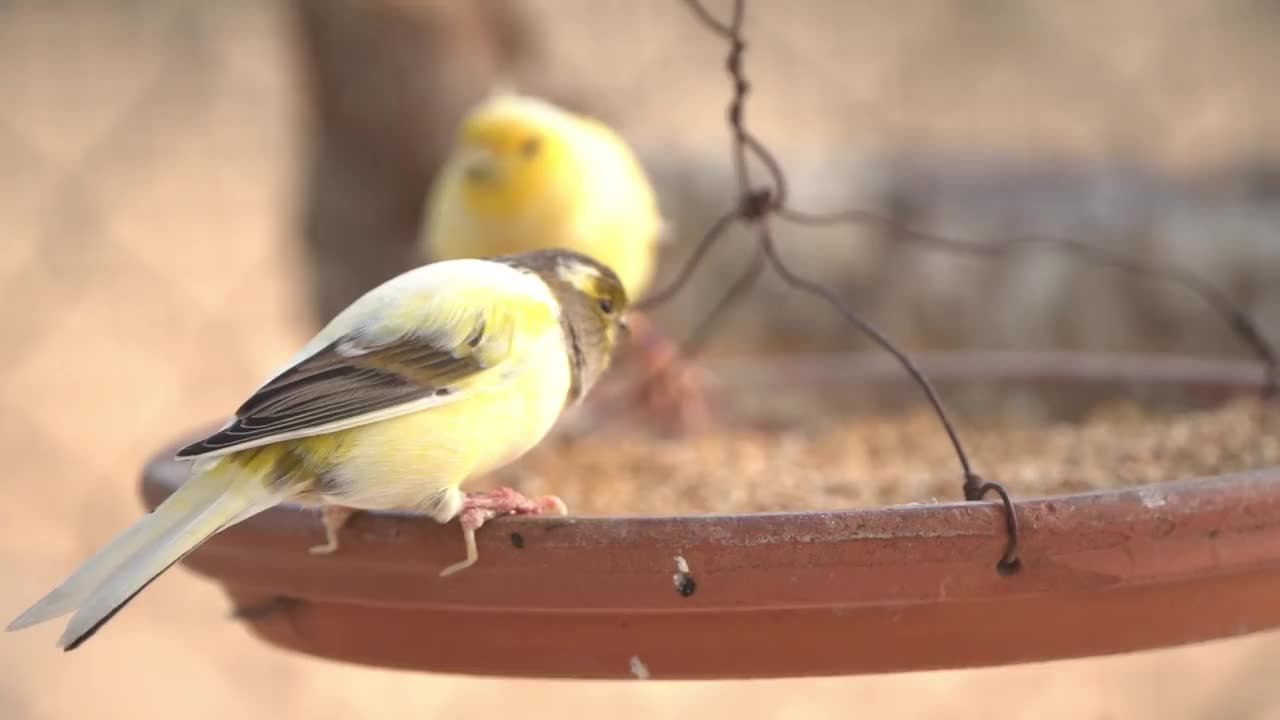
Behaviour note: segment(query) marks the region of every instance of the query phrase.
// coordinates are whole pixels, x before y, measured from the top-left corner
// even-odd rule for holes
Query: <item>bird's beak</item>
[[[473,182],[485,182],[494,178],[498,173],[497,157],[490,149],[478,147],[466,147],[461,151],[460,164],[467,179]]]
[[[619,317],[615,323],[624,336],[629,336],[631,332],[631,328],[626,318],[624,317]]]

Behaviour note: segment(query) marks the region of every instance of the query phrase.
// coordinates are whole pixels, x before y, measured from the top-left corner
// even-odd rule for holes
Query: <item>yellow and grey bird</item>
[[[74,612],[58,644],[68,650],[81,644],[152,580],[215,533],[287,500],[319,501],[339,511],[325,513],[328,544],[317,549],[332,551],[346,509],[405,509],[419,511],[442,523],[461,518],[468,557],[441,572],[446,575],[476,562],[475,530],[496,515],[564,510],[558,498],[527,499],[508,489],[468,494],[459,490],[463,480],[509,463],[540,442],[565,407],[579,400],[606,370],[621,331],[628,295],[614,272],[596,260],[572,251],[550,250],[496,258],[438,262],[409,271],[372,290],[337,316],[238,409],[218,432],[181,450],[177,457],[194,461],[190,479],[164,502],[92,556],[64,582],[7,626],[12,631]]]
[[[652,185],[633,151],[619,135],[598,120],[569,112],[539,98],[499,91],[471,110],[461,122],[454,150],[432,187],[422,225],[421,247],[426,256],[435,260],[498,256],[540,249],[569,248],[599,260],[617,273],[630,297],[639,299],[651,284],[656,265],[658,249],[666,234]]]

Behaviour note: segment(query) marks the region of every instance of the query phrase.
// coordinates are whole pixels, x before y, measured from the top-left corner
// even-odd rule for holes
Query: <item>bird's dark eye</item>
[[[600,298],[598,302],[600,308],[605,314],[609,314],[613,312],[614,306],[612,299],[608,298]]]
[[[519,150],[522,155],[527,158],[537,155],[541,147],[541,139],[534,137],[524,140],[521,144]]]

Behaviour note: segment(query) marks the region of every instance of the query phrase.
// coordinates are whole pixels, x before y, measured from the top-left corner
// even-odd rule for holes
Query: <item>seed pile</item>
[[[575,515],[606,515],[807,510],[960,499],[960,472],[954,454],[934,415],[923,407],[897,416],[825,419],[809,427],[778,431],[727,428],[674,439],[650,437],[582,437],[549,441],[495,480],[532,495],[559,494]],[[976,470],[1024,498],[1194,478],[1280,464],[1280,408],[1251,398],[1242,398],[1216,408],[1178,413],[1147,411],[1129,402],[1101,406],[1077,423],[1028,423],[1024,420],[964,418],[960,428]]]

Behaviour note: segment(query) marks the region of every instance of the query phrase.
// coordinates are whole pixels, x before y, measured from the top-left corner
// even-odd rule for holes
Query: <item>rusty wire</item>
[[[682,352],[687,356],[693,356],[700,352],[713,335],[719,324],[726,315],[752,288],[765,269],[767,259],[765,249],[761,247],[755,250],[748,263],[717,302],[690,334],[681,346]]]
[[[1243,309],[1224,292],[1202,277],[1188,269],[1164,264],[1069,237],[1021,236],[1009,238],[999,242],[983,242],[947,237],[906,226],[882,215],[862,210],[847,210],[824,214],[807,213],[784,207],[778,210],[778,216],[797,224],[818,227],[851,224],[874,226],[893,229],[904,239],[939,250],[989,257],[1008,255],[1021,247],[1032,246],[1073,256],[1085,262],[1172,283],[1193,293],[1218,314],[1237,337],[1257,355],[1265,370],[1263,394],[1273,396],[1280,387],[1280,356]]]
[[[1003,507],[1006,519],[1007,544],[996,569],[1002,574],[1012,574],[1019,569],[1019,530],[1016,510],[1007,490],[997,482],[986,481],[973,470],[964,446],[936,391],[920,368],[879,329],[853,310],[833,291],[792,271],[778,252],[769,221],[773,217],[802,225],[874,224],[893,227],[914,241],[954,251],[986,255],[1006,254],[1015,244],[1044,244],[1095,263],[1175,282],[1193,291],[1225,318],[1234,331],[1257,353],[1267,368],[1266,390],[1273,393],[1279,376],[1276,353],[1243,311],[1223,293],[1191,272],[1159,266],[1074,240],[1051,241],[1029,237],[998,245],[958,241],[909,228],[900,228],[890,219],[856,209],[820,215],[787,207],[787,177],[775,155],[745,126],[744,108],[751,87],[742,61],[747,46],[742,30],[745,17],[745,0],[734,0],[729,23],[722,22],[698,0],[684,1],[704,27],[730,44],[725,64],[734,88],[725,114],[731,137],[731,151],[739,194],[738,205],[721,216],[709,229],[671,282],[639,303],[637,309],[649,309],[670,299],[687,283],[708,252],[736,221],[754,225],[759,246],[750,266],[693,333],[685,350],[692,354],[707,340],[718,318],[753,285],[766,263],[790,287],[823,300],[860,332],[891,355],[921,389],[934,410],[953,447],[963,474],[962,492],[967,501],[980,501],[994,491]],[[752,184],[750,162],[752,158],[764,167],[770,180],[765,186]]]
[[[970,501],[979,501],[993,491],[999,496],[1006,516],[1007,545],[996,567],[1001,574],[1012,574],[1020,568],[1017,515],[1009,494],[1000,484],[986,481],[974,471],[958,434],[938,395],[925,375],[908,356],[874,325],[856,312],[833,291],[794,272],[778,252],[769,221],[774,216],[785,218],[788,189],[785,172],[774,154],[745,126],[744,111],[750,85],[743,63],[746,45],[742,30],[745,17],[745,0],[734,0],[730,22],[721,22],[698,0],[685,0],[690,9],[709,30],[730,43],[725,68],[732,81],[733,91],[726,113],[739,196],[737,205],[713,224],[696,247],[694,253],[668,285],[639,303],[638,309],[650,308],[673,297],[689,279],[709,250],[735,222],[747,223],[755,229],[759,245],[751,264],[693,335],[699,344],[705,340],[716,318],[752,285],[765,266],[770,267],[789,287],[823,300],[856,329],[893,356],[921,389],[935,412],[954,449],[962,470],[964,497]],[[768,174],[768,183],[758,187],[751,181],[751,159],[760,164]]]
[[[1015,506],[1007,490],[997,482],[986,481],[974,471],[960,438],[932,384],[914,362],[874,325],[858,314],[833,291],[794,272],[779,253],[771,231],[771,218],[806,226],[869,225],[892,228],[907,239],[927,247],[988,257],[1004,256],[1019,246],[1037,246],[1069,255],[1089,263],[1176,284],[1193,293],[1221,316],[1232,330],[1258,357],[1266,369],[1264,393],[1271,396],[1280,386],[1280,356],[1243,309],[1224,292],[1188,269],[1167,265],[1070,238],[1019,237],[996,244],[956,239],[908,227],[875,213],[855,209],[817,215],[789,207],[787,177],[777,157],[745,126],[744,109],[751,87],[742,61],[747,46],[743,31],[746,9],[745,0],[734,0],[729,21],[721,21],[698,0],[685,0],[686,5],[707,29],[730,45],[724,65],[734,88],[725,114],[731,137],[731,152],[739,195],[738,204],[713,223],[671,282],[639,303],[637,309],[647,309],[671,299],[688,282],[709,251],[735,222],[754,226],[758,246],[750,264],[686,341],[686,354],[697,352],[710,336],[717,322],[751,287],[767,265],[790,287],[825,301],[852,326],[892,356],[921,389],[934,410],[953,447],[963,474],[963,494],[967,501],[978,501],[995,492],[1004,509],[1008,542],[996,569],[1002,574],[1012,574],[1020,568],[1019,526]],[[759,187],[752,182],[751,165],[753,160],[765,169],[769,181]]]

